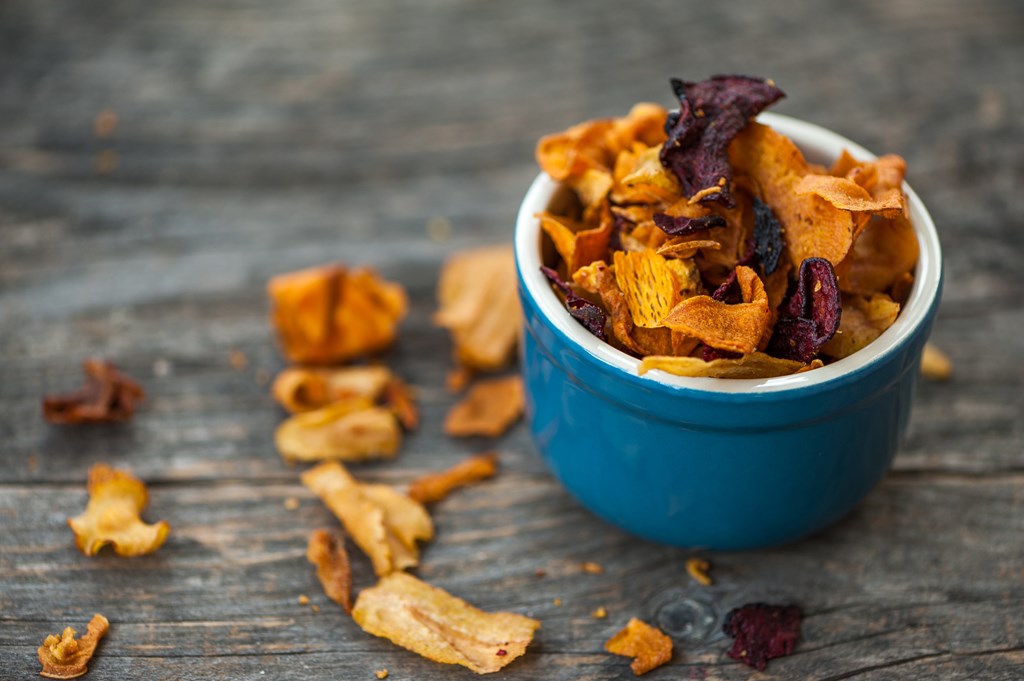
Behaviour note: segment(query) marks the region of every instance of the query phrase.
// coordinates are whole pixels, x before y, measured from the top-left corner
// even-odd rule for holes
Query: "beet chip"
[[[669,113],[664,127],[668,136],[660,155],[661,163],[672,170],[679,178],[685,195],[692,200],[698,195],[701,203],[714,201],[731,208],[735,205],[729,189],[732,175],[727,152],[729,144],[754,116],[785,95],[771,80],[735,75],[731,76],[714,76],[708,80],[696,83],[672,78],[671,84],[680,102],[680,109]]]
[[[86,382],[77,392],[59,395],[45,396],[42,403],[43,417],[51,423],[60,424],[95,423],[125,421],[131,418],[138,404],[144,397],[144,391],[140,385],[117,370],[113,363],[93,358],[84,361],[82,366]]]
[[[773,273],[777,268],[784,246],[780,223],[772,211],[771,207],[754,197],[753,204],[755,220],[754,225],[754,251],[761,263],[765,275]]]
[[[561,291],[565,297],[565,305],[571,316],[595,336],[601,340],[607,342],[607,337],[604,330],[606,316],[604,312],[599,306],[576,294],[568,283],[561,279],[557,273],[550,268],[541,266],[541,271],[549,281]]]
[[[782,358],[808,362],[812,360],[823,345],[832,338],[839,326],[842,308],[837,279],[831,263],[823,258],[807,258],[801,264],[795,290],[781,307],[772,337],[767,348],[768,354]]]
[[[709,215],[695,218],[685,217],[674,217],[664,213],[654,213],[653,218],[654,224],[668,234],[675,236],[685,236],[712,228],[726,226],[726,219],[717,215]]]
[[[783,606],[753,603],[732,610],[727,615],[722,630],[735,641],[727,653],[729,657],[742,662],[753,668],[763,671],[766,667],[768,660],[792,654],[799,637],[802,615],[800,607],[795,605]]]

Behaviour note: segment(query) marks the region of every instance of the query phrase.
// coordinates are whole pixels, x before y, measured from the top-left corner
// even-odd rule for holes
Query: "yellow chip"
[[[344,461],[361,461],[371,459],[395,457],[401,442],[401,431],[396,416],[390,408],[373,406],[372,402],[364,398],[355,398],[330,404],[318,409],[294,415],[279,425],[275,433],[275,443],[279,452],[284,459],[292,461],[317,461],[327,459],[336,459]]]
[[[861,296],[847,295],[843,297],[840,325],[834,336],[821,349],[821,353],[837,359],[844,358],[865,347],[877,338],[894,323],[900,310],[900,305],[883,293],[877,293],[868,299]]]
[[[582,267],[605,257],[613,223],[610,213],[596,228],[587,228],[583,225],[567,218],[542,212],[539,216],[542,229],[549,236],[566,265],[567,270],[571,273]]]
[[[93,556],[105,545],[110,544],[118,555],[132,557],[154,552],[166,541],[170,528],[166,520],[150,526],[141,520],[140,514],[148,504],[148,493],[145,484],[126,471],[114,469],[100,462],[91,468],[88,475],[88,490],[90,498],[85,512],[67,521],[73,531],[78,549],[87,556]]]
[[[626,626],[605,643],[605,649],[610,653],[634,658],[631,668],[636,676],[642,675],[670,661],[672,656],[673,647],[672,640],[658,629],[636,618],[631,618]]]
[[[909,219],[901,216],[893,219],[874,217],[858,238],[848,257],[835,268],[841,291],[866,296],[888,290],[913,270],[919,255],[919,246],[915,231]]]
[[[680,300],[679,287],[672,269],[666,264],[666,259],[650,249],[637,253],[614,252],[615,277],[618,287],[622,292],[635,325],[646,328],[656,328],[664,325],[662,321]]]
[[[656,369],[675,375],[687,377],[700,377],[746,379],[768,378],[796,373],[806,366],[798,361],[776,358],[763,353],[755,352],[736,359],[717,359],[707,362],[699,358],[670,356],[652,356],[644,357],[639,368],[639,374],[644,374],[651,370]]]

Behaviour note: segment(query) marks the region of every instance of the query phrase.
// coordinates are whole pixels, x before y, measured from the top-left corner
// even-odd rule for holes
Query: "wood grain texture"
[[[425,421],[394,463],[359,467],[359,475],[399,485],[494,445],[502,454],[503,472],[493,480],[456,493],[435,508],[438,538],[426,547],[420,575],[484,608],[514,610],[544,621],[535,646],[501,674],[512,679],[629,679],[628,661],[602,653],[601,644],[632,615],[657,620],[690,607],[700,631],[678,636],[674,663],[648,675],[652,679],[1018,679],[1024,662],[1024,281],[1024,9],[1014,0],[890,0],[765,3],[502,3],[297,0],[293,2],[40,3],[0,2],[0,375],[0,680],[35,677],[35,649],[46,635],[102,612],[112,623],[87,679],[369,679],[384,666],[394,679],[472,678],[469,671],[435,665],[363,633],[322,595],[303,552],[309,531],[336,523],[274,452],[271,434],[283,415],[269,397],[267,379],[283,366],[268,331],[263,287],[268,276],[332,259],[373,265],[408,288],[413,308],[398,343],[383,359],[420,390]],[[586,514],[548,477],[522,426],[497,441],[447,439],[440,425],[454,398],[443,387],[450,349],[444,332],[430,326],[435,279],[444,256],[459,248],[509,240],[518,203],[535,172],[532,148],[538,136],[586,118],[623,114],[635,100],[669,102],[668,76],[701,77],[722,71],[773,76],[789,94],[776,110],[824,125],[873,149],[906,156],[910,179],[938,223],[946,256],[946,288],[934,337],[957,365],[950,384],[921,384],[907,442],[889,477],[852,516],[817,537],[773,551],[710,554],[716,586],[700,589],[684,573],[687,552],[633,540]],[[147,518],[172,524],[169,543],[155,555],[133,560],[77,554],[64,520],[84,508],[86,470],[97,461],[129,467],[152,486]],[[145,385],[149,397],[132,424],[71,429],[50,427],[39,419],[39,396],[78,385],[82,357],[106,355]],[[795,600],[809,613],[797,653],[758,675],[725,657],[719,620],[731,606],[757,598]],[[92,122],[106,108],[119,115],[113,134],[98,139]],[[433,240],[425,225],[436,217],[452,223],[450,239]],[[369,562],[354,555],[356,588],[372,582]],[[583,559],[603,563],[604,575],[580,574]],[[316,614],[296,602],[303,592],[323,609]],[[243,350],[249,365],[233,369],[231,351]]]

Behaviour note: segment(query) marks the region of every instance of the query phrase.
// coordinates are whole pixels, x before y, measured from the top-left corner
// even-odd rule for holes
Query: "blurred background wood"
[[[267,395],[268,380],[282,365],[268,331],[263,286],[270,275],[333,259],[373,265],[408,288],[414,307],[387,362],[420,389],[425,421],[395,463],[360,467],[361,476],[399,484],[491,445],[445,439],[440,424],[454,398],[443,389],[449,341],[429,323],[439,263],[455,249],[509,240],[519,200],[536,171],[531,152],[537,137],[584,119],[622,114],[637,100],[672,103],[666,79],[742,71],[774,77],[789,95],[775,110],[819,123],[874,149],[907,157],[910,181],[934,214],[946,251],[946,289],[934,339],[956,362],[950,384],[921,384],[909,439],[887,481],[846,521],[814,538],[772,551],[710,555],[717,586],[702,590],[684,574],[686,553],[632,539],[585,514],[547,475],[521,425],[497,443],[505,470],[495,481],[460,492],[436,507],[438,538],[426,548],[421,575],[482,607],[512,609],[544,620],[537,643],[502,674],[509,679],[628,679],[628,662],[601,652],[602,643],[632,615],[653,619],[667,601],[688,602],[710,617],[678,640],[675,661],[647,678],[748,679],[751,671],[725,657],[719,617],[731,606],[757,597],[800,602],[808,613],[797,655],[772,662],[760,679],[1016,679],[1024,664],[1024,309],[1024,6],[1014,0],[892,0],[765,3],[369,1],[82,3],[0,2],[0,599],[0,679],[34,677],[35,649],[46,635],[102,612],[112,623],[88,679],[368,679],[385,666],[393,679],[471,678],[471,672],[432,664],[362,632],[322,595],[303,553],[309,531],[336,523],[273,451],[272,432],[282,415]],[[64,520],[84,508],[86,470],[97,460],[129,467],[152,485],[149,518],[171,521],[171,539],[156,555],[134,560],[79,555]],[[39,396],[79,385],[81,359],[103,354],[145,384],[149,398],[131,425],[51,428],[39,419]],[[367,561],[355,558],[357,587],[373,581]],[[603,563],[604,575],[580,575],[583,559]],[[317,615],[296,602],[302,592],[323,608]],[[229,361],[236,349],[248,359],[240,370]]]

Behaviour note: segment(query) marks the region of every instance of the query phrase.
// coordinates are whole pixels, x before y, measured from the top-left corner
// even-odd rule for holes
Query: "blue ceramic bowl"
[[[571,318],[539,270],[541,233],[535,214],[549,207],[560,186],[543,173],[534,181],[523,202],[516,225],[515,250],[525,327],[522,355],[529,426],[538,449],[553,474],[580,503],[605,520],[635,535],[667,544],[725,550],[763,547],[791,542],[834,523],[855,507],[884,476],[907,425],[922,350],[933,322],[941,291],[941,253],[934,223],[915,192],[904,185],[921,249],[913,289],[897,321],[872,344],[851,356],[815,371],[770,379],[740,380],[677,377],[657,370],[638,376],[639,361],[597,339]],[[845,148],[860,159],[875,158],[865,149],[823,128],[783,116],[764,114],[759,119],[792,139],[812,162],[829,163]]]

